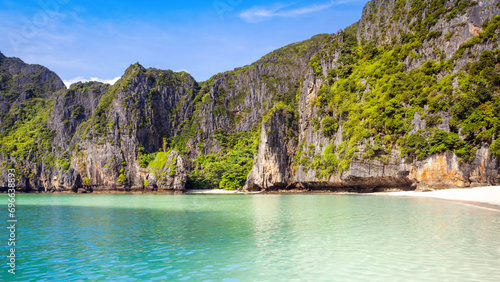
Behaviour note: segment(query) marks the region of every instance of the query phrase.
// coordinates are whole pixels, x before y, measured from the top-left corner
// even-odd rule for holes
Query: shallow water
[[[299,195],[152,195],[18,194],[17,269],[15,276],[7,273],[7,259],[1,262],[0,279],[4,281],[65,281],[81,280],[148,281],[359,281],[415,280],[452,281],[500,281],[500,212],[436,199],[389,197],[391,196],[311,194]],[[8,254],[6,245],[8,233],[3,227],[0,235],[3,257]],[[7,219],[6,209],[1,208],[0,218]],[[6,203],[8,195],[0,195],[0,203]]]

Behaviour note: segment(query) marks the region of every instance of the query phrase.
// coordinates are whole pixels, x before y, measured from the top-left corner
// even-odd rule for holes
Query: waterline
[[[332,194],[270,195],[130,195],[18,194],[19,216],[24,221],[18,233],[20,242],[17,279],[25,281],[87,279],[121,281],[140,281],[153,279],[181,281],[201,281],[211,279],[218,281],[263,281],[288,280],[292,281],[337,280],[347,281],[400,279],[405,280],[467,280],[496,281],[500,277],[499,262],[500,214],[494,212],[451,202],[424,198],[378,197],[367,195],[336,195]]]

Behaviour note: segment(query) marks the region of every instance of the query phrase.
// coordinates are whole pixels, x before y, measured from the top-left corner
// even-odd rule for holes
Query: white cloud
[[[189,70],[185,69],[180,69],[176,70],[172,70],[175,72],[184,72],[189,74],[191,72]]]
[[[78,77],[71,79],[67,80],[63,80],[63,81],[67,88],[69,88],[71,84],[79,82],[83,82],[96,81],[113,85],[121,78],[121,76],[110,79],[102,79],[95,77],[91,77],[90,79],[86,79],[82,77]]]
[[[254,7],[246,10],[240,13],[238,16],[247,22],[252,23],[257,23],[275,17],[290,17],[297,16],[320,11],[324,10],[334,5],[348,3],[352,2],[357,0],[340,0],[338,1],[330,1],[329,3],[321,4],[316,4],[297,8],[291,9],[285,9],[291,5],[276,5],[272,7]]]

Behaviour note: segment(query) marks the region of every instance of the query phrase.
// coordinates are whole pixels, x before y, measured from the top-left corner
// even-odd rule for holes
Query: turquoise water
[[[4,281],[191,281],[377,281],[399,280],[404,281],[500,281],[500,212],[441,200],[363,195],[130,195],[23,194],[18,196],[18,227],[17,272],[15,276],[7,273],[6,258],[2,263],[0,278]],[[2,246],[6,246],[8,232],[3,227],[0,236]],[[0,217],[6,219],[7,215],[5,209],[0,209]],[[8,195],[0,195],[0,202],[6,203]],[[3,247],[3,258],[8,254],[7,247]]]

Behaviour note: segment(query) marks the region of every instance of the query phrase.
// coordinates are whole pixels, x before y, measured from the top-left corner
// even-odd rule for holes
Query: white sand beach
[[[392,192],[374,193],[374,195],[404,196],[415,197],[426,197],[437,198],[456,201],[473,202],[481,204],[485,204],[498,206],[498,209],[500,209],[500,186],[488,186],[484,187],[471,188],[453,189],[448,189],[426,192],[411,191],[397,192]]]

